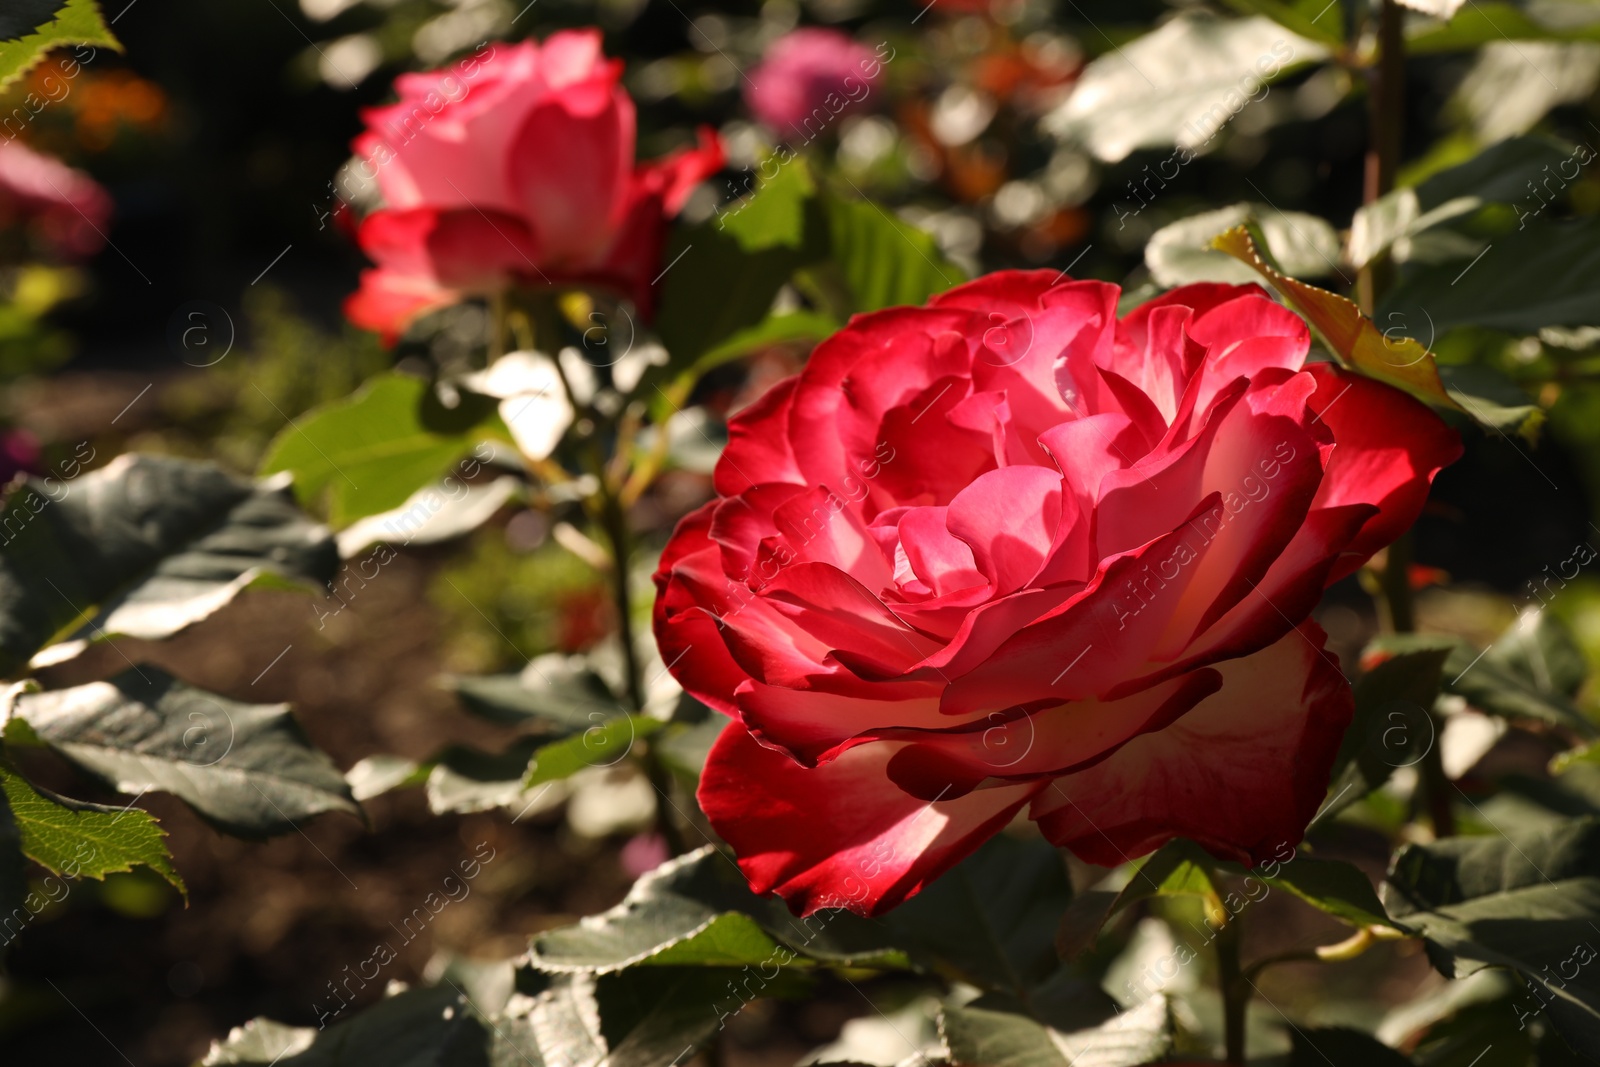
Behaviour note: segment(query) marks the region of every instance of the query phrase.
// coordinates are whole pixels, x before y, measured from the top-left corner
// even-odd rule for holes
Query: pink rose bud
[[[362,113],[368,129],[355,140],[354,182],[375,183],[385,205],[360,222],[357,241],[375,263],[345,307],[350,320],[393,338],[418,314],[462,299],[519,286],[590,284],[613,289],[650,314],[668,219],[677,214],[695,185],[722,166],[723,152],[713,132],[702,129],[699,146],[651,163],[635,164],[635,105],[620,84],[622,63],[603,57],[599,30],[559,31],[544,42],[490,43],[449,69],[397,78],[398,102]],[[338,190],[353,200],[365,190]]]

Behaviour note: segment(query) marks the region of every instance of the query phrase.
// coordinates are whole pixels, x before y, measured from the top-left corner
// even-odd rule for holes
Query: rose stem
[[[506,350],[505,343],[508,326],[508,298],[504,289],[493,291],[489,300],[490,318],[488,344],[488,363],[491,365],[502,357]]]
[[[1380,0],[1377,62],[1370,72],[1369,100],[1370,142],[1365,162],[1364,203],[1371,204],[1392,190],[1401,150],[1405,106],[1403,12],[1396,0]],[[1392,630],[1402,633],[1415,630],[1415,614],[1409,571],[1413,556],[1413,537],[1409,531],[1389,547],[1380,582]],[[1437,743],[1430,742],[1421,762],[1422,785],[1435,837],[1448,837],[1456,832],[1448,780]],[[1358,278],[1358,294],[1364,312],[1371,317],[1393,277],[1393,261],[1384,254],[1362,269]],[[1432,737],[1439,737],[1439,723],[1435,719]]]
[[[1233,1065],[1245,1065],[1246,1021],[1251,992],[1240,963],[1240,915],[1229,915],[1219,899],[1213,895],[1206,904],[1223,919],[1214,939],[1218,965],[1218,983],[1223,1005],[1226,1063]]]
[[[635,637],[630,584],[632,543],[625,506],[601,463],[600,468],[600,505],[597,517],[611,547],[613,563],[610,576],[624,669],[627,701],[633,711],[642,711],[645,703],[644,688]],[[687,850],[683,836],[673,818],[674,806],[671,798],[673,783],[671,772],[661,761],[654,745],[647,741],[641,762],[644,770],[658,794],[656,829],[672,856],[681,855]]]

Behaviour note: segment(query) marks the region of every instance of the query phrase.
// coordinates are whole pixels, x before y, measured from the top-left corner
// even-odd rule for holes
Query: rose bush
[[[870,914],[901,902],[1026,809],[1048,838],[1093,863],[1115,865],[1183,835],[1222,857],[1249,863],[1299,839],[1322,798],[1352,707],[1352,693],[1311,614],[1323,591],[1406,530],[1421,510],[1433,475],[1461,451],[1456,433],[1409,395],[1325,363],[1307,364],[1307,324],[1254,286],[1200,284],[1173,290],[1117,320],[1118,287],[1039,272],[998,272],[914,307],[863,315],[817,348],[806,368],[731,420],[729,444],[714,474],[718,497],[681,521],[660,562],[654,629],[665,660],[690,694],[733,717],[706,764],[698,800],[757,891],[778,891],[799,912],[843,904]]]
[[[405,75],[396,80],[397,103],[363,112],[367,127],[353,147],[378,185],[385,205],[360,221],[356,239],[377,267],[363,273],[360,290],[348,299],[345,313],[356,324],[394,337],[419,315],[471,295],[491,294],[515,285],[593,284],[625,294],[647,316],[652,309],[651,280],[658,274],[667,220],[677,214],[694,185],[721,167],[724,158],[716,134],[702,129],[699,145],[655,162],[635,165],[635,109],[621,82],[622,63],[604,58],[599,30],[559,31],[543,43],[494,44],[451,70]]]

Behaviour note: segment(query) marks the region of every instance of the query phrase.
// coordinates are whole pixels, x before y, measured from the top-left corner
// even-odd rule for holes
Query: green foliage
[[[933,237],[895,217],[876,203],[830,195],[822,197],[822,209],[825,214],[830,261],[844,287],[839,299],[849,304],[834,309],[838,317],[900,305],[921,305],[931,296],[967,280],[964,272],[944,257]]]
[[[1056,136],[1081,144],[1100,159],[1115,163],[1139,148],[1177,145],[1191,156],[1200,151],[1222,126],[1268,84],[1329,55],[1325,44],[1295,35],[1267,17],[1223,18],[1199,10],[1181,13],[1152,32],[1096,58],[1083,70],[1076,92],[1045,119],[1047,129]]]
[[[1135,1008],[1097,1026],[1064,1034],[1024,1015],[972,1007],[945,1007],[940,1014],[940,1029],[950,1053],[949,1062],[956,1067],[1134,1067],[1159,1061],[1172,1046],[1172,1031],[1167,1000],[1158,994]]]
[[[1546,1011],[1552,1023],[1578,1048],[1593,1048],[1600,1031],[1600,940],[1595,924],[1600,917],[1600,817],[1568,820],[1552,827],[1477,838],[1453,838],[1426,845],[1408,845],[1396,855],[1389,874],[1389,912],[1427,937],[1432,961],[1447,976],[1465,976],[1487,965],[1516,969],[1528,987],[1529,996],[1519,1010],[1534,1016]]]
[[[747,198],[697,227],[683,232],[667,252],[661,314],[655,326],[671,357],[672,371],[698,366],[702,357],[715,356],[717,347],[763,322],[782,286],[796,269],[819,255],[808,216],[813,210],[815,185],[805,165],[789,156],[770,159],[766,166],[777,169]]]
[[[137,796],[152,790],[174,793],[217,827],[241,836],[261,836],[295,829],[300,821],[326,811],[358,812],[344,779],[327,756],[310,747],[285,705],[246,704],[189,687],[157,667],[136,666],[108,681],[41,693],[24,693],[15,699],[12,715],[32,729],[34,736],[81,769],[123,793]]]
[[[287,485],[269,482],[251,485],[210,464],[148,455],[126,455],[73,481],[28,478],[11,491],[0,514],[7,550],[0,558],[0,675],[11,675],[66,625],[83,620],[82,637],[121,633],[144,638],[164,638],[210,615],[248,585],[267,577],[325,584],[333,575],[338,557],[327,531],[309,521],[296,507]]]
[[[119,51],[121,47],[106,25],[95,0],[21,0],[10,5],[0,21],[0,89],[25,73],[51,49],[63,45],[104,45]]]
[[[261,473],[291,472],[299,499],[307,503],[325,500],[330,520],[337,528],[401,505],[416,491],[433,483],[480,441],[489,438],[509,439],[491,398],[463,392],[455,408],[446,408],[429,382],[401,374],[385,374],[372,379],[351,397],[312,412],[278,434],[261,465]]]
[[[1264,205],[1244,203],[1196,215],[1174,222],[1154,233],[1147,245],[1144,258],[1154,280],[1164,286],[1171,287],[1205,280],[1238,284],[1256,283],[1260,278],[1251,268],[1212,246],[1212,239],[1234,227],[1248,222],[1256,225],[1264,237],[1272,260],[1287,274],[1294,277],[1321,277],[1337,271],[1340,248],[1338,233],[1324,220],[1304,213],[1277,211]]]
[[[56,875],[103,880],[108,874],[130,871],[136,866],[146,866],[182,892],[185,885],[171,865],[164,839],[166,835],[151,815],[133,807],[117,808],[69,800],[35,788],[11,767],[0,764],[0,788],[4,793],[22,853]]]

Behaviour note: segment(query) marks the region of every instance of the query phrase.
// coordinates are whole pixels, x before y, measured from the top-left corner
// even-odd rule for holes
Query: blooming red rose
[[[834,120],[864,101],[881,72],[883,58],[838,30],[822,28],[802,28],[782,36],[767,49],[762,63],[752,72],[746,82],[745,99],[754,116],[783,139],[812,139]]]
[[[1194,285],[1174,290],[1117,320],[1117,287],[1038,272],[997,272],[929,301],[860,317],[817,348],[807,367],[732,420],[713,501],[682,520],[661,559],[654,627],[664,658],[689,693],[735,718],[709,754],[699,801],[757,891],[778,891],[799,911],[839,905],[876,913],[906,899],[1025,809],[1049,839],[1094,863],[1113,865],[1185,836],[1219,856],[1252,863],[1299,839],[1321,799],[1352,708],[1351,692],[1310,613],[1324,590],[1403,532],[1420,512],[1433,474],[1460,454],[1458,436],[1422,404],[1388,386],[1323,363],[1306,365],[1308,326],[1254,286]]]
[[[363,112],[368,128],[354,141],[361,174],[375,178],[385,205],[359,223],[358,242],[378,268],[364,272],[361,288],[347,303],[347,315],[359,325],[394,336],[419,314],[475,294],[491,293],[513,285],[592,284],[610,287],[631,298],[646,315],[652,307],[651,282],[658,275],[667,219],[677,214],[695,184],[722,166],[723,155],[715,134],[703,129],[699,146],[653,163],[635,164],[635,111],[619,81],[623,64],[603,57],[599,30],[556,32],[545,43],[492,44],[451,69],[397,78],[398,103]]]

